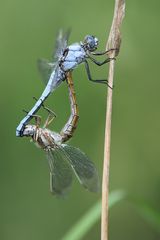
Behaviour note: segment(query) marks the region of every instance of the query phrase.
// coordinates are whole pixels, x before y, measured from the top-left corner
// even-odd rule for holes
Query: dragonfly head
[[[86,35],[88,36],[85,36],[83,43],[84,47],[88,50],[91,51],[91,52],[96,50],[98,45],[98,38],[95,38],[97,37],[90,35]]]
[[[30,137],[28,136],[33,137],[34,136],[37,130],[37,126],[35,125],[26,125],[23,132],[23,136],[27,136]]]

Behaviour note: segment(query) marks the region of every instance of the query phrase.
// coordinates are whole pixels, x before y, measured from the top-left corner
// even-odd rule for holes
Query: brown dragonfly
[[[43,127],[40,127],[41,120],[41,116],[34,115],[34,117],[36,122],[35,126],[30,124],[25,126],[23,135],[27,137],[31,137],[33,141],[38,146],[45,151],[48,160],[50,172],[50,191],[54,194],[60,196],[64,196],[69,190],[71,186],[73,176],[73,172],[81,184],[87,189],[92,192],[97,192],[99,189],[99,180],[97,171],[95,166],[93,162],[88,158],[86,154],[79,149],[64,143],[71,138],[77,126],[79,116],[78,111],[78,107],[76,102],[76,98],[71,72],[67,73],[67,82],[69,91],[69,95],[71,108],[71,113],[69,119],[65,125],[59,133],[52,131],[47,128],[54,118],[55,116],[52,111],[47,108],[43,106],[49,113],[46,121]]]

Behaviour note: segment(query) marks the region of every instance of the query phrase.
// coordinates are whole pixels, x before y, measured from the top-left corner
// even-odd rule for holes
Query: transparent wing
[[[58,30],[60,31],[58,32],[56,41],[55,48],[54,52],[52,56],[53,61],[56,61],[54,62],[58,61],[59,57],[61,57],[62,54],[64,50],[67,46],[68,44],[68,40],[70,33],[70,29],[68,29],[64,34],[62,30]]]
[[[46,86],[48,82],[50,77],[54,70],[55,72],[55,78],[54,76],[55,81],[57,80],[58,70],[59,72],[58,61],[59,59],[62,55],[64,50],[67,46],[68,38],[69,38],[70,30],[69,30],[64,33],[60,30],[57,36],[54,53],[52,55],[52,61],[54,62],[49,62],[48,60],[44,59],[40,59],[37,61],[38,69],[41,74],[43,80]]]
[[[40,73],[45,84],[46,86],[47,84],[49,79],[52,73],[56,68],[57,67],[57,63],[50,63],[48,60],[44,59],[38,59],[37,63],[38,69]]]
[[[47,156],[49,164],[50,172],[50,189],[52,193],[56,195],[63,196],[67,194],[71,186],[72,180],[72,170],[66,158],[65,154],[63,154],[58,148],[56,149],[55,149],[47,151]]]
[[[80,183],[91,192],[95,192],[99,191],[99,179],[98,175],[97,170],[93,162],[79,149],[70,145],[62,144],[61,152],[62,151],[66,154],[67,158],[71,165]]]

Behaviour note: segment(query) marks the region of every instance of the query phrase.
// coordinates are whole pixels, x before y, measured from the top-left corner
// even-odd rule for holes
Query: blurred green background
[[[59,240],[84,213],[91,206],[100,198],[100,194],[93,194],[85,191],[76,180],[68,199],[62,200],[52,197],[49,191],[49,174],[47,162],[44,152],[36,147],[26,138],[15,138],[15,128],[24,116],[22,109],[30,110],[34,103],[33,96],[39,97],[44,88],[36,67],[36,62],[39,57],[50,58],[52,52],[57,31],[61,27],[65,29],[71,26],[72,32],[70,39],[70,43],[82,40],[86,34],[94,34],[100,39],[99,49],[104,51],[106,39],[110,28],[113,13],[114,1],[102,1],[46,0],[30,0],[26,1],[20,0],[0,0],[0,82],[1,86],[0,103],[1,118],[0,143],[1,149],[0,172],[0,240],[41,240],[48,239]],[[116,62],[115,83],[113,105],[112,138],[110,184],[110,190],[119,189],[124,189],[126,192],[144,199],[160,211],[160,153],[159,138],[160,128],[159,91],[160,87],[159,70],[159,49],[160,35],[159,28],[160,16],[159,12],[160,2],[155,0],[151,1],[140,1],[136,0],[126,2],[126,16],[122,27],[123,39],[120,55]],[[94,161],[99,171],[100,177],[102,176],[103,148],[106,98],[106,87],[102,85],[92,84],[87,79],[83,65],[74,71],[75,85],[80,112],[80,119],[79,124],[71,144],[80,148]],[[141,218],[133,207],[128,202],[121,202],[110,211],[110,240],[117,239],[131,239],[159,240],[159,233]],[[47,105],[55,111],[58,116],[50,128],[59,131],[69,117],[69,103],[66,85],[62,84],[55,93],[47,100]],[[100,221],[87,235],[84,240],[91,239],[95,240],[100,239]],[[106,66],[99,68],[92,65],[92,75],[96,78],[106,77]],[[42,110],[41,115],[47,116]]]

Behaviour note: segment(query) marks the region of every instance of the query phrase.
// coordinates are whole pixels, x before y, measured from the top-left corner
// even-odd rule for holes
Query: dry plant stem
[[[105,133],[104,154],[103,174],[102,185],[102,205],[101,226],[101,240],[108,240],[108,206],[109,184],[109,174],[110,156],[111,134],[111,127],[112,105],[112,98],[113,90],[110,88],[108,88],[107,101],[106,120]],[[106,51],[108,49],[116,49],[116,51],[109,52],[108,57],[112,58],[117,56],[119,52],[121,40],[120,31],[120,27],[124,16],[125,10],[125,0],[115,0],[115,6],[113,19],[111,28],[109,36],[106,47]],[[115,60],[112,60],[109,65],[108,82],[109,86],[113,87],[113,80],[114,74]]]
[[[103,170],[102,189],[102,207],[101,226],[101,240],[107,240],[108,238],[108,205],[109,185],[109,172],[110,154],[111,134],[111,125],[112,105],[112,95],[113,93],[111,89],[109,88],[108,87],[107,102],[106,120],[105,133],[105,137],[104,156]],[[114,61],[111,61],[109,69],[110,80],[109,83],[110,86],[113,86],[114,65]]]

